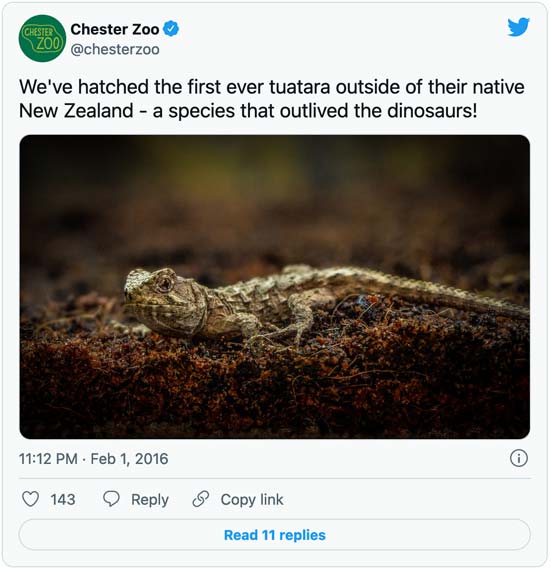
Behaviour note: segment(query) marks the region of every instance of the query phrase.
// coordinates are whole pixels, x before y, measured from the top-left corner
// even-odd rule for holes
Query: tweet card
[[[548,542],[547,239],[548,96],[547,9],[542,3],[134,2],[10,2],[3,9],[3,247],[3,562],[12,567],[537,567],[546,563]]]

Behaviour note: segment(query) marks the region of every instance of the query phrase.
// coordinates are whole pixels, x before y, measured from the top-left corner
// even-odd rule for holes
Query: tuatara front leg
[[[287,301],[291,316],[291,323],[287,326],[279,330],[260,336],[264,338],[275,338],[278,336],[288,336],[294,334],[294,341],[296,346],[300,345],[303,337],[312,327],[314,319],[313,312],[313,308],[322,306],[328,308],[334,307],[336,303],[336,298],[327,288],[309,290],[298,293],[291,294]]]
[[[302,338],[305,333],[309,332],[313,324],[313,308],[322,306],[328,308],[334,307],[336,303],[336,298],[327,288],[315,289],[293,294],[289,296],[288,303],[291,313],[293,321],[288,328],[295,330],[295,342],[296,346],[300,346]]]
[[[258,318],[252,314],[248,313],[237,313],[227,317],[226,324],[230,331],[236,330],[244,339],[249,339],[257,335],[261,329],[262,325]]]

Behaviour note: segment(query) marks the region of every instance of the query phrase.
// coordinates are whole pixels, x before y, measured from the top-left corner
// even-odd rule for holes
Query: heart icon
[[[39,497],[39,493],[36,491],[24,491],[22,494],[22,498],[25,504],[29,507],[33,507],[38,501]]]

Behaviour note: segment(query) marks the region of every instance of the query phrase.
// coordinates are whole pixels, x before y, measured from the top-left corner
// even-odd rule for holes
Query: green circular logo
[[[22,25],[19,35],[19,44],[24,54],[29,58],[35,61],[42,62],[47,62],[53,60],[61,54],[66,44],[66,34],[63,25],[56,19],[47,15],[37,15],[29,19]]]

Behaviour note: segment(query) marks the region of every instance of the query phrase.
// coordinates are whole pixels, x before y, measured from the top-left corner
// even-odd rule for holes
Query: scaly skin
[[[285,267],[282,273],[264,278],[256,278],[229,286],[213,289],[200,285],[194,280],[180,277],[171,269],[167,268],[152,272],[137,268],[129,273],[124,290],[127,310],[148,327],[162,334],[187,338],[198,336],[213,338],[223,335],[240,335],[247,339],[293,333],[297,344],[311,327],[313,322],[312,307],[322,305],[329,308],[348,296],[372,293],[395,295],[417,302],[481,313],[489,313],[514,319],[529,320],[528,308],[443,285],[389,275],[374,270],[351,267],[316,269],[303,265]],[[271,333],[260,334],[267,327]]]

